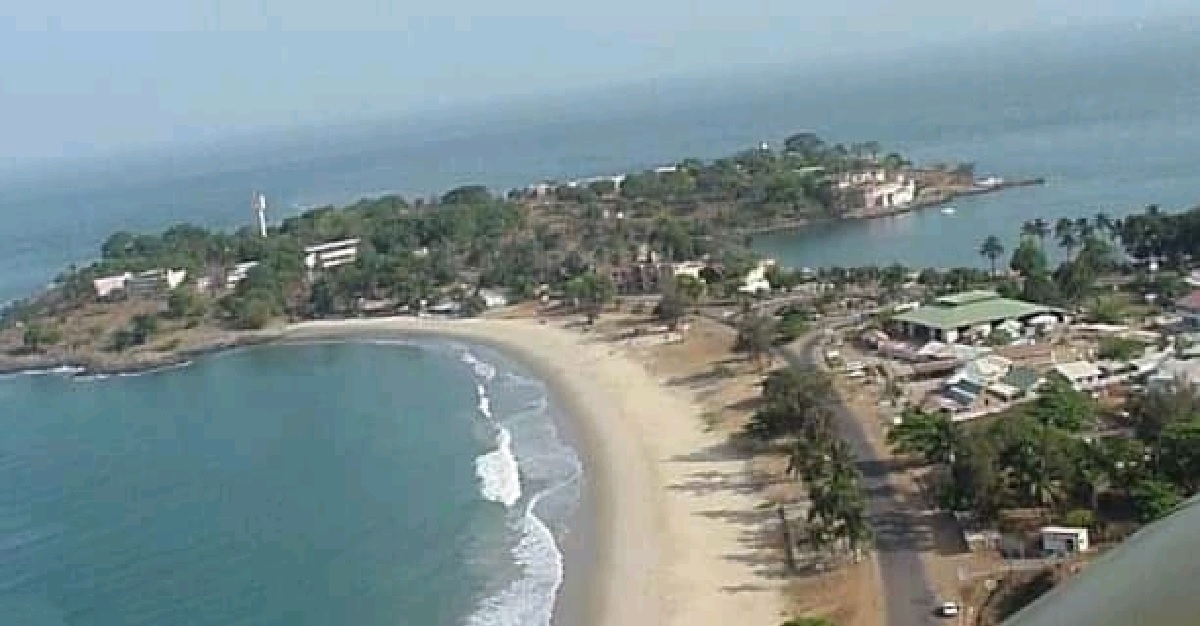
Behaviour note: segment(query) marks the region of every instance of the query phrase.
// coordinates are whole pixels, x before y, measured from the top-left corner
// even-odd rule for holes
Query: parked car
[[[936,613],[939,617],[946,618],[956,617],[960,615],[961,611],[961,607],[957,602],[951,601],[945,601],[937,606]]]

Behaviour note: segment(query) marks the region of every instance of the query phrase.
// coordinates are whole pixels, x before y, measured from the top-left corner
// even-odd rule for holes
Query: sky
[[[1195,0],[857,0],[853,2],[686,0],[608,0],[574,8],[558,0],[411,0],[403,3],[378,0],[107,0],[44,0],[5,4],[0,19],[0,169],[41,160],[106,154],[157,144],[204,142],[265,129],[349,122],[573,93],[621,84],[650,82],[670,77],[727,74],[765,66],[814,66],[846,59],[896,54],[905,49],[969,44],[977,36],[1077,27],[1108,21],[1195,14]]]

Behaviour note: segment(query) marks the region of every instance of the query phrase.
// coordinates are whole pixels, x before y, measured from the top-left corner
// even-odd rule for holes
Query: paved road
[[[853,414],[848,406],[839,398],[838,432],[856,454],[864,479],[868,510],[875,533],[876,552],[882,580],[887,626],[926,626],[940,621],[932,615],[936,601],[919,555],[929,536],[921,517],[925,505],[916,498],[891,488],[888,477],[893,469],[890,460],[880,455],[871,444],[864,426]],[[782,355],[792,366],[818,365],[819,333],[811,333],[808,337],[781,350]]]

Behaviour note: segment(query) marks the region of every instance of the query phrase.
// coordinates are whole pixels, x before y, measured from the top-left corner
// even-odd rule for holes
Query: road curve
[[[920,554],[927,535],[920,518],[924,505],[892,487],[888,478],[893,468],[892,461],[872,445],[865,428],[839,395],[837,399],[837,426],[840,436],[847,442],[857,459],[864,481],[868,512],[875,534],[875,545],[882,583],[887,626],[927,626],[938,621],[932,614],[936,603]],[[820,366],[818,351],[818,331],[780,350],[782,355],[792,367]]]

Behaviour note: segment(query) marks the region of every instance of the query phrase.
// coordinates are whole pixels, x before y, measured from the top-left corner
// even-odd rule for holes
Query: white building
[[[701,279],[701,271],[706,267],[706,263],[695,261],[687,261],[673,264],[672,268],[674,277],[687,276],[699,280]]]
[[[916,200],[916,182],[912,179],[902,179],[895,182],[885,183],[867,188],[864,192],[865,208],[898,208],[907,206]]]
[[[357,259],[358,248],[361,240],[353,237],[352,239],[341,240],[310,246],[304,249],[306,266],[311,270],[316,269],[324,270],[352,263]]]
[[[1048,526],[1039,530],[1042,549],[1047,553],[1066,556],[1084,552],[1090,550],[1089,535],[1087,528]]]
[[[246,261],[235,265],[227,274],[225,280],[225,288],[230,289],[235,288],[241,281],[245,279],[250,270],[258,265],[259,261]]]
[[[1104,373],[1097,365],[1087,361],[1077,361],[1066,363],[1058,364],[1053,367],[1053,372],[1065,379],[1075,391],[1089,391],[1097,389],[1103,386]]]
[[[152,269],[128,277],[125,284],[125,288],[131,295],[140,296],[152,296],[174,289],[183,283],[187,276],[187,269]]]
[[[128,272],[121,274],[98,278],[93,280],[93,287],[96,294],[101,299],[111,297],[124,290],[128,281],[132,274]]]
[[[1167,359],[1163,361],[1153,373],[1147,378],[1147,388],[1151,390],[1168,391],[1178,384],[1187,385],[1200,388],[1200,361],[1190,360]]]
[[[769,292],[772,286],[766,278],[767,271],[777,263],[772,258],[758,262],[757,266],[749,271],[743,281],[742,285],[738,287],[739,292],[750,294],[756,294],[765,291]]]

